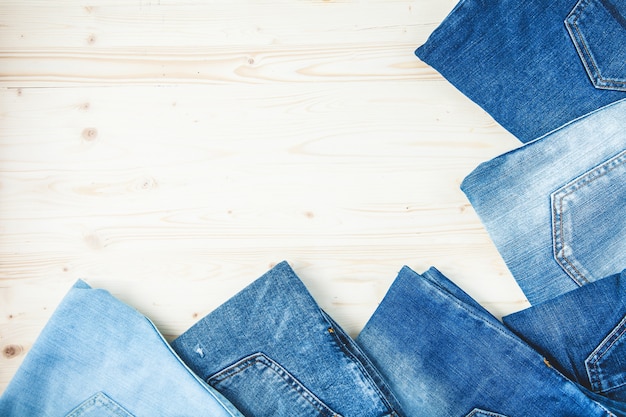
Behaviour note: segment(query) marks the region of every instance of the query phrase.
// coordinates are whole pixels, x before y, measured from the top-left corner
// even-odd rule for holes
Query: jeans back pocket
[[[85,401],[65,416],[67,417],[134,417],[130,413],[102,392],[98,392]]]
[[[592,353],[585,362],[591,387],[593,391],[614,400],[622,402],[626,401],[626,315],[612,331]]]
[[[308,417],[342,417],[327,406],[285,369],[280,365],[262,353],[256,353],[240,360],[236,363],[210,377],[207,382],[227,398],[243,415],[258,417],[285,417],[289,416]]]
[[[554,258],[566,273],[580,286],[621,271],[626,264],[626,196],[626,150],[622,152],[597,166],[552,193],[551,198],[553,246]]]
[[[599,89],[626,91],[626,0],[580,0],[565,20],[565,25],[588,75],[594,86]]]
[[[487,411],[476,408],[469,413],[466,417],[507,417],[505,415]]]

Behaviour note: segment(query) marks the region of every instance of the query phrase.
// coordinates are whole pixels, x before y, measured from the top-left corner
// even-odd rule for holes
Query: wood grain
[[[288,260],[324,309],[356,336],[403,264],[420,271],[435,265],[497,316],[523,308],[526,302],[459,187],[463,178],[480,163],[520,145],[516,140],[412,53],[453,7],[454,1],[365,0],[361,1],[212,0],[208,1],[0,1],[0,352],[0,393],[4,389],[65,292],[78,277],[107,290],[151,318],[168,338],[173,338],[282,259]]]

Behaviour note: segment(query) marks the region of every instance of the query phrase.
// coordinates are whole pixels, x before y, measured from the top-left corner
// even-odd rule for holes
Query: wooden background
[[[521,144],[413,54],[454,6],[456,0],[90,0],[0,0],[0,393],[4,389],[63,295],[78,277],[107,290],[151,318],[170,340],[282,259],[288,260],[319,302],[351,334],[356,336],[404,263],[421,272],[433,264],[499,317],[528,305],[458,185],[476,165]]]

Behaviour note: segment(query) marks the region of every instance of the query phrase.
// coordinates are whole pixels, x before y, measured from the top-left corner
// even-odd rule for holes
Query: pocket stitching
[[[584,36],[583,32],[578,24],[579,17],[592,0],[579,0],[565,20],[564,23],[574,46],[585,69],[593,85],[598,88],[603,89],[619,90],[621,91],[626,90],[626,80],[619,78],[605,78],[602,74]],[[606,8],[602,4],[601,8]]]
[[[343,417],[335,412],[323,402],[288,371],[283,367],[262,352],[258,352],[241,359],[228,367],[207,378],[207,382],[212,386],[242,372],[256,363],[261,363],[276,374],[286,383],[299,395],[321,413],[329,413],[334,417]]]
[[[505,415],[497,413],[486,411],[478,408],[474,408],[466,417],[482,416],[501,417],[506,417]]]
[[[615,327],[602,341],[599,345],[589,356],[585,361],[585,365],[590,383],[594,392],[601,393],[606,393],[626,385],[626,381],[609,387],[604,387],[600,373],[598,363],[611,349],[616,343],[620,342],[621,338],[626,334],[626,316],[619,322]]]
[[[565,249],[567,248],[565,234],[563,227],[565,223],[563,219],[565,211],[563,204],[565,198],[596,180],[610,173],[614,170],[620,167],[626,162],[626,150],[611,158],[601,163],[554,192],[551,196],[552,210],[553,254],[556,261],[566,273],[571,278],[580,286],[584,285],[592,281],[584,275],[587,273],[583,271],[565,253]]]
[[[97,404],[105,408],[117,416],[126,417],[132,417],[134,416],[123,407],[104,393],[101,391],[92,395],[67,414],[66,417],[81,417],[88,407],[93,407]]]
[[[379,386],[374,379],[370,372],[361,360],[357,357],[355,353],[350,350],[350,346],[364,356],[364,360],[369,360],[360,348],[330,316],[322,310],[320,310],[321,319],[325,321],[328,325],[328,329],[327,334],[330,335],[334,345],[338,347],[351,363],[357,367],[359,375],[364,378],[364,382],[368,384],[368,388],[372,390],[377,395],[377,399],[381,402],[384,407],[394,415],[394,408],[387,397],[395,395],[385,386],[388,393],[384,394]],[[369,365],[374,368],[373,364]],[[381,383],[385,384],[383,380]],[[394,401],[399,404],[397,400]]]

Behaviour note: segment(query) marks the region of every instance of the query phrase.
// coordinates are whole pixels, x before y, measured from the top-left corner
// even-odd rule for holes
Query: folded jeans
[[[549,364],[547,360],[518,337],[465,293],[434,268],[421,275],[404,266],[381,303],[358,337],[357,342],[383,375],[408,416],[449,417],[531,417],[539,416],[562,417],[624,416],[619,407],[609,410],[607,406],[591,398],[584,388],[566,378]]]
[[[503,317],[503,323],[545,357],[567,377],[600,395],[626,404],[626,269],[624,271],[596,281],[555,298],[513,314]]]
[[[589,113],[626,97],[626,0],[529,0],[521,2],[516,0],[461,0],[424,44],[416,50],[416,55],[439,72],[463,93],[489,113],[498,122],[523,142],[529,142]],[[587,139],[600,147],[601,139]]]
[[[0,417],[153,417],[158,415],[184,417],[243,417],[223,396],[199,379],[184,364],[149,320],[135,310],[116,299],[106,291],[92,288],[83,281],[78,281],[63,299],[42,331],[0,399]]]
[[[303,284],[286,262],[282,262],[202,319],[172,342],[172,347],[197,375],[214,387],[233,403],[247,417],[293,416],[306,417],[378,417],[403,415],[396,401],[379,374],[355,343],[316,303]]]
[[[594,281],[620,272],[626,265],[626,151],[626,100],[622,100],[592,113],[544,137],[482,164],[466,177],[461,186],[511,272],[532,305],[540,303]]]

